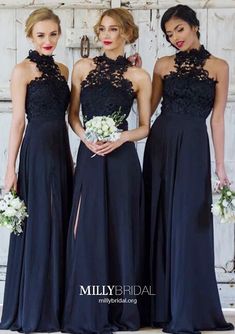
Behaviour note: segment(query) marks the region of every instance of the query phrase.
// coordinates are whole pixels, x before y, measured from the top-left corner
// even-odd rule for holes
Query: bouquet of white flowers
[[[105,141],[115,141],[119,139],[121,130],[117,128],[122,122],[126,116],[121,114],[121,110],[120,109],[116,112],[115,112],[108,116],[95,116],[91,119],[89,121],[85,122],[85,139],[89,141],[90,142]]]
[[[231,190],[228,186],[224,186],[223,188],[219,190],[220,196],[220,197],[217,202],[213,203],[212,205],[211,212],[216,216],[221,217],[220,222],[223,223],[235,223],[235,192]]]
[[[28,216],[24,202],[17,196],[16,192],[12,191],[2,196],[4,197],[0,199],[0,226],[4,226],[10,229],[14,234],[18,235],[22,233],[23,232],[22,227],[23,222],[26,217],[28,217]]]

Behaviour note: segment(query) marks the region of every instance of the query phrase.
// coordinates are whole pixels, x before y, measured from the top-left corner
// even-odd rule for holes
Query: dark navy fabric
[[[132,294],[124,293],[110,295],[81,295],[81,285],[86,289],[90,285],[101,286],[131,286],[143,284],[142,275],[144,268],[144,243],[143,186],[140,164],[134,143],[128,142],[104,157],[98,156],[92,157],[93,153],[81,142],[78,152],[74,183],[74,195],[68,237],[66,296],[63,331],[74,333],[108,333],[119,330],[137,330],[143,320],[145,309],[141,308],[142,302],[138,303],[120,301],[125,298],[132,299],[139,298]],[[123,74],[131,64],[125,57],[118,57],[115,61],[104,56],[94,58],[96,67],[82,83],[81,100],[83,115],[87,120],[95,116],[107,116],[120,109],[124,119],[120,128],[125,129],[127,125],[126,119],[130,112],[135,95],[131,82],[124,78]],[[114,303],[100,302],[104,297],[116,300]],[[73,231],[77,222],[77,232]]]
[[[146,223],[149,228],[151,284],[156,295],[151,298],[151,326],[163,328],[165,332],[177,334],[190,333],[195,334],[203,330],[230,330],[234,327],[225,321],[221,308],[216,281],[214,267],[213,223],[211,211],[212,194],[211,188],[210,156],[206,120],[213,106],[215,95],[216,81],[208,76],[208,72],[203,68],[206,61],[211,54],[202,47],[198,50],[177,53],[175,59],[175,70],[164,77],[163,97],[161,113],[152,126],[146,146],[144,158],[144,174],[146,201]]]
[[[29,217],[24,224],[23,233],[19,236],[11,235],[10,242],[2,317],[0,328],[14,330],[21,332],[46,332],[59,331],[61,327],[62,312],[64,305],[64,287],[66,240],[72,193],[72,165],[65,115],[70,93],[65,79],[60,75],[58,67],[55,63],[52,56],[41,56],[35,51],[30,51],[28,59],[36,63],[42,77],[31,81],[27,88],[26,107],[26,113],[28,117],[28,122],[21,148],[18,181],[18,194],[25,201]]]

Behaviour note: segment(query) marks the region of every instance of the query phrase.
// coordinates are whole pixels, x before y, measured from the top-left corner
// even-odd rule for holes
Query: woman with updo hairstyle
[[[98,38],[99,38],[100,28],[101,23],[104,17],[108,16],[114,20],[115,20],[118,25],[120,29],[120,34],[124,36],[124,40],[125,38],[125,34],[127,34],[129,38],[126,38],[126,44],[130,44],[135,42],[138,39],[139,35],[139,29],[137,25],[135,24],[134,19],[131,13],[127,10],[123,8],[116,8],[114,9],[109,9],[104,12],[103,13],[94,27],[94,31],[97,37]]]
[[[138,330],[141,325],[146,324],[149,309],[144,307],[146,291],[134,291],[135,286],[142,288],[145,283],[145,248],[145,240],[143,202],[143,185],[140,164],[134,142],[147,136],[149,129],[151,86],[150,77],[144,70],[136,67],[124,56],[124,49],[126,44],[134,42],[138,36],[138,29],[130,12],[125,9],[115,8],[104,11],[94,28],[103,48],[103,55],[90,59],[81,59],[75,63],[72,76],[72,88],[69,115],[69,122],[73,130],[81,140],[78,153],[74,181],[74,193],[67,241],[66,298],[63,325],[63,331],[73,333],[108,333],[121,330]],[[86,123],[95,116],[112,116],[114,112],[120,120],[119,133],[115,141],[104,141],[93,142],[85,136]],[[136,98],[138,106],[139,123],[135,129],[129,130],[127,119]],[[79,108],[81,106],[84,125],[79,118]]]
[[[153,115],[161,100],[161,114],[154,122],[147,141],[144,158],[144,174],[146,202],[146,223],[149,228],[151,286],[155,294],[151,299],[151,327],[163,328],[163,332],[178,334],[188,333],[197,334],[202,330],[233,330],[233,325],[226,322],[221,309],[214,268],[213,222],[211,211],[212,200],[210,154],[206,121],[211,112],[211,129],[215,153],[216,173],[220,186],[229,185],[224,163],[224,113],[227,99],[228,85],[228,63],[210,54],[200,42],[200,25],[194,10],[183,4],[167,9],[161,20],[161,27],[168,42],[179,51],[175,55],[163,57],[156,61],[153,74],[151,109]]]
[[[65,65],[55,62],[52,55],[55,49],[61,33],[60,20],[49,8],[39,8],[31,13],[26,22],[25,33],[34,45],[34,50],[30,50],[28,56],[13,69],[11,80],[11,91],[13,110],[8,153],[8,161],[5,182],[5,191],[16,190],[19,196],[26,203],[28,216],[23,225],[23,232],[19,236],[11,234],[10,241],[3,308],[0,328],[13,330],[26,333],[35,332],[60,332],[64,295],[65,259],[67,226],[69,221],[72,187],[72,166],[65,115],[70,96],[69,88],[67,84],[68,70]],[[20,148],[18,177],[16,173],[16,160]],[[28,121],[25,129],[25,115]]]

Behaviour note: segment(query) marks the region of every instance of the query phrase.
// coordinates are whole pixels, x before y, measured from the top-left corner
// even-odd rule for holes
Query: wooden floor
[[[135,334],[133,333],[144,334],[157,334],[162,333],[161,329],[157,329],[145,328],[137,332],[117,332],[115,333],[125,334],[130,333]],[[233,323],[235,327],[235,309],[223,309],[224,312],[226,320]],[[203,334],[235,334],[235,330],[231,331],[205,331],[201,333]],[[1,329],[0,334],[19,333],[17,332],[13,332],[6,330],[2,330]],[[0,317],[2,308],[0,305]],[[54,333],[56,334],[60,333],[59,331],[58,333]]]

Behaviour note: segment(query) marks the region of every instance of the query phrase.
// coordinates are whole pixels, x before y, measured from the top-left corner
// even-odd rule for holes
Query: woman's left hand
[[[128,57],[128,59],[132,64],[133,65],[139,68],[143,67],[142,66],[142,60],[141,56],[137,53],[134,54]]]
[[[110,153],[119,147],[124,144],[125,140],[123,139],[122,134],[121,134],[120,138],[117,140],[113,142],[108,141],[101,144],[99,144],[99,149],[97,150],[97,154],[104,155],[106,155]]]
[[[219,188],[222,189],[224,185],[225,186],[229,186],[231,184],[228,178],[224,167],[217,167],[215,172],[218,178],[219,184]]]

